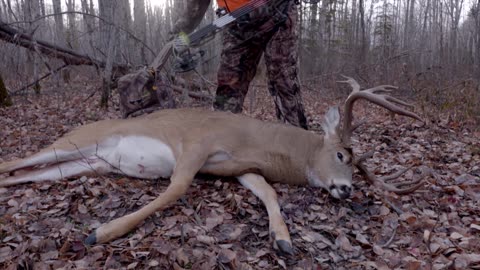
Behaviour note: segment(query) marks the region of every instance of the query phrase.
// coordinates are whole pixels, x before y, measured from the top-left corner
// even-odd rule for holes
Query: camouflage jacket
[[[191,33],[199,25],[203,18],[207,9],[210,5],[211,0],[186,0],[186,8],[182,11],[173,28],[172,33],[176,34],[180,32]],[[274,8],[269,8],[270,5],[274,3],[274,1],[270,2],[266,2],[265,6],[260,6],[249,14],[251,18],[259,19],[259,17],[273,15],[273,13],[278,10]],[[283,11],[286,12],[286,9]]]

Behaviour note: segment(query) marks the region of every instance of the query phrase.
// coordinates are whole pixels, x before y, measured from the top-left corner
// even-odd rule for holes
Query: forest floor
[[[354,153],[361,154],[375,148],[375,154],[366,164],[378,175],[385,175],[409,166],[427,166],[433,173],[416,192],[401,196],[368,185],[360,175],[354,174],[354,191],[350,199],[343,201],[334,199],[321,189],[275,184],[283,214],[291,235],[295,251],[294,256],[282,256],[275,251],[269,238],[267,213],[260,200],[234,180],[217,178],[197,179],[184,197],[166,209],[158,212],[129,234],[110,243],[88,247],[82,241],[101,224],[136,210],[162,193],[168,185],[168,180],[141,180],[121,176],[87,177],[65,181],[28,184],[0,189],[0,269],[453,269],[480,268],[480,133],[461,123],[442,120],[425,126],[404,117],[390,118],[385,110],[360,101],[355,110],[357,117],[369,121],[357,129],[354,136]],[[98,109],[98,95],[88,98],[94,87],[80,85],[61,92],[15,97],[15,106],[0,109],[0,162],[21,158],[36,152],[76,126],[102,119],[119,118],[118,106],[114,105],[106,111]],[[311,127],[318,128],[326,108],[341,100],[319,91],[305,90],[304,97]],[[269,121],[275,120],[273,104],[264,89],[256,94],[256,106],[246,106],[247,115]],[[413,169],[399,179],[404,180],[415,178],[417,170]]]

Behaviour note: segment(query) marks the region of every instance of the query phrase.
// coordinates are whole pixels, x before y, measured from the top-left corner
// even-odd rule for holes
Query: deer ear
[[[330,107],[327,113],[325,114],[323,123],[321,125],[325,133],[325,138],[328,139],[333,137],[338,136],[338,132],[340,123],[340,115],[339,110],[337,106],[333,107]]]

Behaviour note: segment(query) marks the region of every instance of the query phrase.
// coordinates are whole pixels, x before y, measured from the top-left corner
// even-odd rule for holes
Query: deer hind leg
[[[95,149],[94,147],[87,147],[83,149],[68,150],[68,151],[53,148],[49,148],[45,149],[38,153],[26,158],[3,163],[4,164],[0,164],[0,174],[4,173],[13,172],[17,170],[39,166],[52,164],[79,159],[86,157],[91,156]]]
[[[275,191],[265,180],[262,176],[250,173],[237,177],[239,181],[244,187],[250,190],[260,199],[261,199],[265,206],[269,217],[270,234],[274,241],[274,247],[279,249],[283,252],[292,255],[293,251],[292,245],[288,229],[280,212],[280,207],[277,200],[277,195]]]
[[[63,179],[82,175],[103,174],[112,171],[111,166],[103,160],[96,158],[92,158],[88,159],[83,159],[61,162],[56,164],[48,165],[42,168],[32,168],[19,171],[16,175],[2,179],[0,179],[0,187],[13,185],[30,182],[37,182],[49,180],[55,181]]]
[[[185,194],[188,188],[191,184],[195,175],[206,160],[208,153],[204,152],[197,152],[185,151],[190,156],[186,159],[180,159],[177,163],[174,172],[171,178],[171,183],[161,195],[151,202],[137,211],[111,221],[108,223],[103,225],[90,234],[84,242],[88,245],[92,245],[98,243],[105,243],[115,239],[131,231],[145,219],[155,212],[164,208],[170,203],[175,201]]]

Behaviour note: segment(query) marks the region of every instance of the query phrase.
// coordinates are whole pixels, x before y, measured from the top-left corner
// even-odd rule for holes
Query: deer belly
[[[149,179],[161,178],[166,178],[171,176],[176,163],[175,158],[171,149],[168,145],[157,139],[141,136],[129,136],[127,137],[121,137],[112,151],[108,151],[106,158],[110,166],[112,166],[115,172],[134,177]]]

